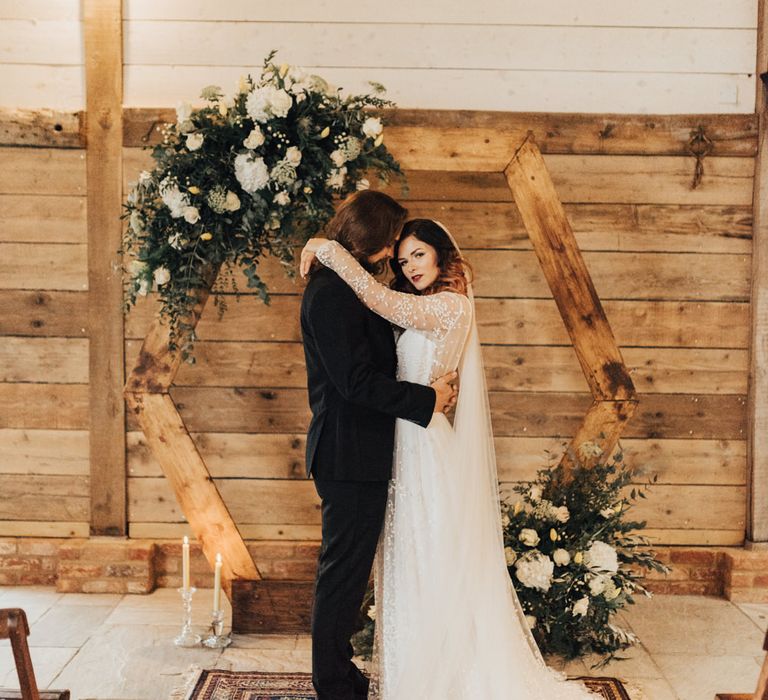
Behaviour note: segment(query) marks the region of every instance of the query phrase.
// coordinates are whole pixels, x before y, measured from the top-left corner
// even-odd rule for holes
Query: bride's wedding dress
[[[453,427],[443,413],[435,414],[427,430],[405,420],[397,419],[393,473],[376,566],[376,636],[371,697],[389,700],[592,700],[599,697],[579,683],[569,682],[545,665],[531,634],[506,569],[490,416],[472,298],[448,291],[422,296],[397,292],[375,281],[341,245],[332,240],[318,248],[317,258],[347,282],[366,306],[404,330],[397,341],[398,379],[427,385],[458,367],[460,372],[459,398]]]

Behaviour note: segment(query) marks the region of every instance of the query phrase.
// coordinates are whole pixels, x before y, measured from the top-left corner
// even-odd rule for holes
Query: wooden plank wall
[[[648,0],[642,3],[608,3],[603,0],[553,0],[544,4],[513,0],[486,0],[480,5],[436,0],[379,2],[352,0],[295,0],[290,3],[257,3],[247,0],[212,3],[201,0],[126,0],[124,7],[126,105],[139,107],[171,105],[197,96],[203,85],[216,83],[230,89],[242,73],[254,70],[271,48],[279,49],[281,60],[321,71],[330,80],[351,90],[368,89],[368,80],[383,82],[399,105],[416,108],[491,109],[510,111],[660,113],[745,113],[753,110],[757,0]],[[86,100],[79,0],[0,0],[0,105],[8,107],[82,109]]]
[[[88,297],[85,152],[81,146],[79,115],[50,113],[36,114],[14,112],[1,114],[3,144],[33,142],[39,147],[0,146],[0,292],[0,507],[0,536],[88,536],[90,518],[88,373]]]
[[[638,482],[657,472],[660,483],[637,511],[660,543],[734,545],[743,542],[746,510],[746,443],[752,191],[757,122],[753,116],[606,117],[402,111],[388,132],[388,144],[407,168],[411,190],[406,202],[413,216],[435,216],[451,228],[476,269],[479,319],[488,373],[501,479],[507,483],[531,477],[544,463],[544,453],[573,432],[590,401],[585,382],[500,171],[498,150],[487,145],[513,142],[533,127],[639,392],[641,404],[622,441],[630,461],[641,469]],[[197,365],[183,365],[172,393],[234,516],[247,538],[300,540],[319,537],[319,510],[312,484],[303,478],[304,431],[309,418],[297,317],[301,288],[288,281],[270,260],[262,263],[275,296],[269,308],[247,294],[219,321],[210,307],[198,327]],[[132,537],[179,536],[186,528],[169,486],[128,418],[129,530]],[[138,110],[126,116],[125,181],[150,164],[147,154],[136,148],[158,114]],[[686,153],[690,133],[701,123],[715,143],[700,187],[691,189],[695,160]],[[154,310],[149,298],[126,319],[126,359],[130,368]]]

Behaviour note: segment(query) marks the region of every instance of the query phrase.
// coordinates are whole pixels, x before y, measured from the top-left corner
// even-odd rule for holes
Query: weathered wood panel
[[[299,433],[305,431],[310,420],[305,391],[297,389],[264,389],[233,387],[217,388],[197,388],[179,387],[172,389],[171,394],[190,432],[275,433]],[[626,437],[705,439],[746,439],[746,396],[733,395],[642,394],[640,406],[626,432]],[[497,436],[567,436],[573,433],[592,402],[588,394],[553,392],[490,392],[494,431]],[[129,429],[134,430],[138,427],[134,419],[129,417]]]
[[[0,288],[11,289],[45,290],[49,289],[68,290],[84,290],[88,288],[88,275],[87,271],[88,259],[87,246],[83,244],[29,243],[0,243]]]
[[[61,338],[25,338],[0,336],[0,382],[27,382],[69,384],[80,384],[87,383],[89,379],[88,366],[88,343],[87,339]]]
[[[752,197],[753,162],[749,158],[707,157],[704,179],[697,189],[690,189],[696,160],[691,157],[660,156],[554,155],[544,157],[563,203],[685,204],[750,206]],[[462,202],[510,202],[512,198],[501,171],[494,166],[495,172],[459,172],[410,169],[406,170],[410,191],[405,199]],[[152,168],[150,152],[128,147],[124,152],[124,187],[128,187],[142,169]],[[403,198],[402,187],[396,182],[384,189],[395,198]]]
[[[80,113],[55,111],[50,109],[30,110],[7,108],[0,108],[0,145],[23,146],[47,146],[61,148],[82,148],[84,144]]]
[[[0,383],[0,428],[87,430],[89,422],[88,384],[50,384]]]
[[[52,336],[65,337],[86,337],[89,324],[88,315],[88,293],[79,291],[5,290],[0,288],[0,335]]]
[[[306,381],[303,347],[298,343],[253,342],[245,341],[200,341],[196,346],[194,365],[184,363],[174,381],[174,386],[305,387]],[[748,353],[742,350],[671,348],[629,348],[622,351],[636,385],[645,393],[683,393],[746,394]],[[555,346],[484,346],[483,351],[487,380],[491,389],[509,391],[587,391],[587,385],[571,347]],[[137,359],[140,346],[139,341],[128,341],[126,345],[126,367],[132,366]],[[8,364],[12,367],[21,363],[8,352]],[[3,342],[0,338],[0,359],[3,355]]]
[[[679,484],[745,485],[746,443],[742,440],[677,440],[621,439],[621,445],[628,463],[637,469],[637,483],[643,483],[646,478],[656,474],[660,483]],[[305,437],[303,433],[281,434],[192,433],[192,438],[203,456],[211,474],[214,478],[306,479],[304,468]],[[563,453],[564,441],[555,438],[515,437],[498,437],[495,442],[500,480],[505,481],[521,481],[535,478],[537,470],[545,468],[548,463],[547,454],[555,461]],[[127,436],[129,473],[133,477],[160,477],[162,473],[141,432],[129,432]]]
[[[82,197],[37,195],[10,195],[0,194],[0,242],[31,243],[86,243],[87,236],[86,223],[86,200]]]
[[[82,476],[46,476],[7,474],[0,474],[0,492],[4,495],[0,502],[0,520],[32,520],[66,522],[80,522],[89,520],[89,478]]]
[[[0,428],[0,473],[12,474],[89,476],[89,455],[88,432],[84,430],[33,430]]]
[[[607,301],[604,306],[620,346],[656,347],[747,348],[749,334],[749,304],[743,303],[708,302],[704,303],[655,301]],[[197,328],[198,337],[205,340],[260,341],[299,341],[299,296],[275,296],[268,307],[254,295],[242,295],[239,302],[228,296],[229,308],[223,320],[217,320],[215,312],[204,315]],[[553,300],[477,299],[479,332],[482,343],[520,345],[568,345],[569,341]],[[130,339],[142,338],[152,322],[155,302],[149,297],[140,302],[127,318],[126,335]],[[0,310],[3,297],[0,291]]]
[[[34,521],[30,520],[0,520],[0,536],[7,537],[43,537],[62,538],[66,537],[79,538],[85,538],[89,536],[90,528],[89,522]]]

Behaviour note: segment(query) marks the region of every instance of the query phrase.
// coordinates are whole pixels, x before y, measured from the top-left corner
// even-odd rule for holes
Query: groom
[[[395,418],[404,418],[426,428],[435,412],[441,412],[456,399],[450,382],[456,375],[440,378],[431,387],[395,380],[396,356],[392,330],[388,322],[367,309],[335,272],[318,266],[313,272],[302,299],[301,324],[307,369],[309,401],[312,413],[307,439],[306,464],[322,502],[322,543],[318,564],[312,622],[313,684],[319,700],[360,700],[367,696],[368,680],[352,662],[351,638],[367,585],[384,516],[393,457]],[[351,195],[340,206],[325,232],[347,248],[362,265],[373,272],[391,257],[393,247],[408,211],[384,193],[366,190]]]

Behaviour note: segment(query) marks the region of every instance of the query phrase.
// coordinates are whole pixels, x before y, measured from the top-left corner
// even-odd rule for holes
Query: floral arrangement
[[[592,443],[583,443],[577,455],[570,454],[573,465],[567,475],[561,465],[539,470],[536,481],[518,484],[514,489],[521,497],[512,504],[504,498],[501,503],[507,566],[528,623],[542,653],[573,658],[593,653],[604,656],[596,668],[621,657],[616,653],[632,646],[638,641],[633,633],[611,621],[617,610],[634,603],[633,594],[651,595],[642,584],[642,569],[668,573],[670,569],[656,559],[647,539],[634,532],[645,527],[645,523],[625,519],[634,501],[646,497],[644,489],[631,486],[633,473],[626,465],[620,452],[608,461],[600,461],[601,449]],[[352,639],[355,654],[366,660],[371,658],[375,628],[374,592],[369,588],[362,605],[356,632]]]
[[[569,659],[595,652],[604,657],[597,667],[621,657],[616,654],[638,642],[635,636],[612,621],[614,614],[628,604],[634,604],[633,594],[651,595],[642,584],[642,569],[667,573],[670,569],[657,560],[646,538],[634,533],[645,527],[645,523],[627,519],[628,512],[637,499],[646,497],[644,489],[631,486],[633,473],[626,465],[620,452],[611,459],[602,461],[600,447],[585,442],[571,458],[573,465],[568,473],[560,465],[539,471],[535,481],[517,485],[513,490],[521,497],[513,504],[506,500],[501,503],[507,566],[530,628],[542,652],[561,655]],[[655,475],[648,485],[657,481]]]
[[[132,253],[125,293],[126,311],[151,290],[156,290],[161,301],[160,317],[168,320],[171,350],[182,340],[182,356],[189,361],[195,334],[187,320],[196,300],[194,292],[205,284],[207,273],[224,263],[235,292],[239,292],[231,268],[241,267],[248,284],[268,304],[268,288],[257,272],[260,257],[269,253],[279,258],[291,274],[294,249],[319,232],[334,213],[334,198],[370,186],[365,176],[371,171],[387,182],[392,173],[403,177],[400,167],[383,143],[383,122],[370,110],[394,106],[381,96],[385,88],[372,82],[373,94],[345,96],[320,77],[286,65],[276,66],[273,51],[265,60],[259,80],[242,77],[234,95],[227,98],[218,86],[204,87],[201,96],[206,105],[194,110],[188,103],[177,106],[177,122],[165,125],[162,142],[153,147],[154,170],[142,172],[128,197],[124,217],[128,222],[121,249],[124,258]],[[216,303],[222,313],[226,305],[218,288],[214,289]]]

